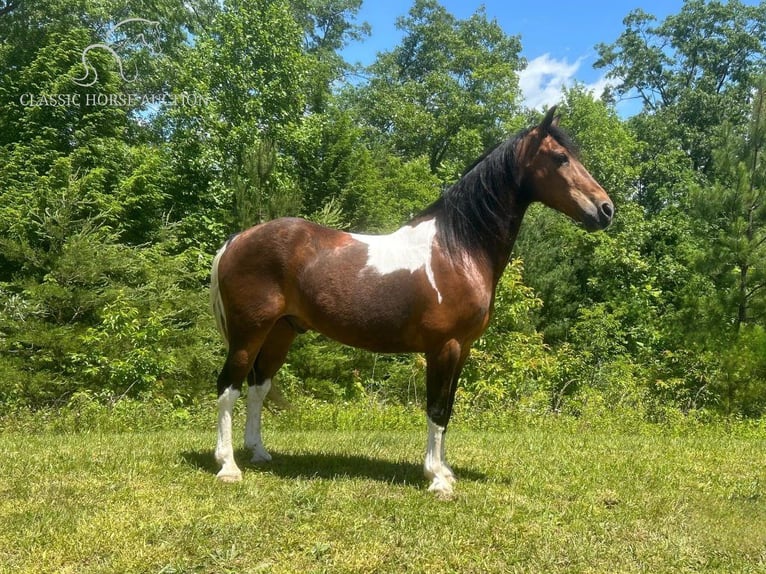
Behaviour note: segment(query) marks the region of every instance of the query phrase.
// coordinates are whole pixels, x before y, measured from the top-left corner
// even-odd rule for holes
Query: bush
[[[208,312],[206,281],[209,267],[209,256],[189,250],[175,254],[172,237],[152,246],[132,247],[115,244],[106,229],[74,234],[65,240],[59,253],[50,255],[49,269],[40,279],[0,285],[0,293],[5,294],[0,326],[1,367],[10,373],[0,381],[0,396],[3,400],[36,406],[60,403],[76,392],[85,390],[100,394],[136,396],[151,393],[157,396],[195,397],[204,385],[205,392],[214,388],[215,372],[222,362],[220,345]]]
[[[740,414],[751,417],[759,417],[766,414],[766,345],[766,329],[757,325],[743,326],[732,344],[721,350],[717,367],[712,378],[710,391],[725,414]]]
[[[522,283],[523,264],[520,259],[514,259],[498,283],[492,320],[484,335],[474,344],[471,356],[464,370],[462,383],[459,388],[460,396],[471,403],[474,407],[483,409],[507,407],[524,398],[535,395],[542,391],[550,396],[556,370],[555,359],[548,346],[544,344],[541,334],[536,332],[531,325],[531,315],[543,304],[531,289]]]

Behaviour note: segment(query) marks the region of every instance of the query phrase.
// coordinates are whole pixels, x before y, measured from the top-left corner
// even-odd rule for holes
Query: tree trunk
[[[750,266],[747,263],[740,265],[738,302],[738,310],[736,324],[736,329],[739,334],[742,327],[747,321],[747,306],[748,301],[747,282],[747,277]]]

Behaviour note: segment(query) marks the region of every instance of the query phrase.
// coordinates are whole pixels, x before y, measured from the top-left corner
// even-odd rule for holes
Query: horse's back
[[[255,271],[263,272],[267,270],[276,271],[280,268],[299,263],[318,251],[343,241],[344,236],[349,237],[346,233],[325,227],[300,218],[286,217],[265,222],[252,227],[234,236],[227,245],[227,250],[221,262],[223,275],[227,272],[239,273]]]

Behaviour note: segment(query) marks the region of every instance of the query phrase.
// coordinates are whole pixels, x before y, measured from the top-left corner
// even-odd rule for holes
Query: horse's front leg
[[[452,469],[446,461],[445,446],[445,439],[446,427],[438,424],[431,420],[430,415],[428,418],[428,436],[426,453],[424,465],[424,473],[426,478],[430,480],[429,490],[439,495],[448,496],[452,494],[453,490],[453,484],[457,481]]]
[[[431,482],[428,490],[442,497],[450,497],[453,493],[453,485],[456,479],[451,467],[446,463],[445,444],[445,434],[452,410],[458,379],[469,350],[455,340],[451,340],[437,352],[427,355],[427,367],[426,372],[427,396],[428,439],[424,465],[424,474]]]

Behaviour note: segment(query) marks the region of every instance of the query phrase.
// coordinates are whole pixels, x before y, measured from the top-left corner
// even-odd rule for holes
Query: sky
[[[600,96],[605,84],[605,70],[594,69],[593,65],[597,59],[595,47],[598,43],[613,43],[624,30],[623,18],[636,7],[654,15],[661,21],[669,15],[680,12],[683,0],[471,0],[440,0],[447,10],[459,19],[467,18],[483,5],[489,20],[495,19],[508,35],[521,35],[522,53],[529,63],[519,78],[525,105],[537,110],[560,101],[562,87],[578,82],[586,85]],[[370,36],[363,41],[351,44],[343,51],[347,60],[367,65],[373,62],[377,52],[389,50],[398,44],[403,34],[395,27],[395,20],[409,11],[414,0],[365,0],[356,20],[365,21],[372,27]],[[617,108],[621,115],[631,115],[639,111],[637,102],[630,100],[618,103]],[[744,2],[757,5],[757,0]]]

